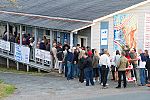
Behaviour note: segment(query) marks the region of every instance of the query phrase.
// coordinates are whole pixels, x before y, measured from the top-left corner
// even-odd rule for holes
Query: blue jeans
[[[99,70],[99,80],[101,84],[102,82],[102,76],[101,78],[102,74],[101,76],[102,70],[100,64],[98,68]]]
[[[79,71],[78,64],[73,64],[73,73],[74,71],[73,76],[75,77],[79,77]]]
[[[67,80],[73,79],[73,78],[72,65],[72,63],[68,62],[67,63],[68,72],[67,75]]]
[[[68,72],[68,68],[67,63],[66,61],[63,65],[65,74],[65,77],[67,77]]]
[[[89,86],[89,80],[92,86],[93,84],[94,86],[93,76],[93,72],[92,68],[86,68],[84,69],[84,73],[86,80],[86,86]]]
[[[140,68],[139,72],[140,70],[140,81],[142,85],[145,85],[146,83],[146,77],[145,72],[145,68]]]

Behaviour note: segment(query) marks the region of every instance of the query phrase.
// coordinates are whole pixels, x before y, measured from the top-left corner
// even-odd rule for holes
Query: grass
[[[19,71],[15,69],[10,68],[0,67],[0,72],[8,72],[9,73],[10,72],[11,73],[24,74],[34,75],[39,76],[43,76],[47,73],[39,73],[36,71],[32,72],[20,71]]]
[[[0,81],[0,99],[3,97],[9,96],[11,94],[15,91],[15,86],[13,85],[5,84],[1,79]]]

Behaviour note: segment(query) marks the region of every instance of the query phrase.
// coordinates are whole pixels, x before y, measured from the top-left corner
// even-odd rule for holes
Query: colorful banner
[[[144,34],[144,50],[149,50],[150,53],[150,13],[148,14],[147,12],[145,15],[145,27],[144,31],[145,29]]]
[[[118,14],[120,15],[115,15],[114,18],[114,49],[116,50],[120,50],[126,45],[130,46],[128,47],[131,48],[136,48],[137,45],[137,41],[135,36],[137,29],[137,20],[136,16],[129,14]]]
[[[14,56],[16,61],[24,63],[29,64],[29,60],[30,48],[28,47],[21,46],[17,44],[15,44],[15,52]]]
[[[4,50],[10,51],[10,42],[2,40],[0,40],[0,48]]]

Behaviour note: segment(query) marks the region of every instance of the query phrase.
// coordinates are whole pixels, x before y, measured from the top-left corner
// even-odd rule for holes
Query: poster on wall
[[[144,50],[149,50],[150,53],[150,13],[148,14],[147,12],[145,15],[145,27],[144,32],[145,30],[144,35]]]
[[[17,44],[15,44],[15,52],[14,56],[16,61],[24,63],[29,64],[29,60],[30,48],[28,47],[21,46]]]
[[[0,40],[0,48],[4,50],[10,51],[10,42],[2,40]]]
[[[108,45],[108,42],[107,44],[108,40],[108,29],[101,29],[101,45]]]
[[[131,14],[118,14],[120,15],[115,15],[114,18],[114,50],[120,50],[126,45],[130,48],[136,48],[137,44],[136,36],[137,26],[137,19],[135,15]]]

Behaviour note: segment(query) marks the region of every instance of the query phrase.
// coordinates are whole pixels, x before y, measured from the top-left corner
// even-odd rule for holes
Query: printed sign
[[[49,51],[42,50],[38,49],[35,49],[35,58],[42,59],[48,61],[52,61],[52,58]]]
[[[16,61],[25,63],[29,64],[29,60],[30,48],[28,47],[21,46],[17,44],[15,44],[15,52],[14,56]]]
[[[108,43],[108,29],[101,29],[101,45],[107,45]]]
[[[4,50],[10,51],[10,42],[2,40],[0,40],[0,48]]]

